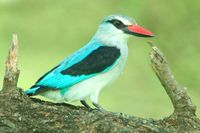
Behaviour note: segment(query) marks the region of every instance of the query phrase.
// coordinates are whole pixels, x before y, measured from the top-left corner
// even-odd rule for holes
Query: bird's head
[[[128,38],[133,35],[133,36],[144,37],[151,37],[155,36],[148,30],[144,28],[143,28],[136,23],[136,21],[131,18],[127,16],[121,15],[111,15],[107,17],[106,17],[101,23],[99,27],[95,36],[97,38],[103,41],[109,41],[107,42],[114,41],[123,41],[127,42]]]

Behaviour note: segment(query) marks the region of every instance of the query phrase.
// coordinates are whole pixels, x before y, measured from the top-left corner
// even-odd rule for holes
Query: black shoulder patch
[[[118,48],[114,47],[104,46],[100,46],[100,47],[92,52],[86,57],[81,61],[77,63],[65,70],[61,71],[61,74],[66,75],[78,76],[81,75],[87,75],[101,72],[110,66],[114,64],[115,61],[119,58],[120,54],[120,50]]]

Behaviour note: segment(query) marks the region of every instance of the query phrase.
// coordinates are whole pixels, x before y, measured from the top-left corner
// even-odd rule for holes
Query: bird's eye
[[[116,27],[116,28],[121,29],[126,27],[127,26],[120,21],[121,20],[114,19],[112,20],[107,21],[111,23]]]

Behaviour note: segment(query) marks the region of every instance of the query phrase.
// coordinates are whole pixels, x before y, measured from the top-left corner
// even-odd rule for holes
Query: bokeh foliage
[[[200,25],[200,19],[199,15],[200,9],[200,2],[196,0],[170,0],[166,1],[154,0],[149,1],[133,0],[100,0],[102,1],[92,0],[85,1],[81,0],[61,0],[57,1],[53,0],[0,0],[0,72],[1,82],[4,71],[4,64],[8,48],[11,42],[11,37],[12,33],[17,33],[19,37],[20,47],[19,67],[21,71],[19,82],[19,87],[27,89],[45,72],[50,69],[62,60],[68,55],[88,42],[95,32],[100,21],[107,15],[119,13],[134,17],[139,24],[151,30],[157,36],[151,39],[165,54],[174,73],[179,82],[188,88],[189,95],[191,96],[198,109],[198,115],[200,115],[200,60]],[[123,74],[116,82],[106,88],[100,95],[100,104],[105,108],[109,110],[131,114],[136,116],[160,118],[168,115],[173,111],[170,101],[161,85],[151,69],[148,55],[150,48],[146,43],[149,39],[132,37],[129,42],[129,56],[127,64]],[[0,84],[2,87],[2,81]]]

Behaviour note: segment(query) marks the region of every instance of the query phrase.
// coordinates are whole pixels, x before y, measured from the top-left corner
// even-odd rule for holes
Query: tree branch
[[[176,112],[182,112],[187,111],[186,115],[182,113],[175,113],[172,115],[161,120],[147,119],[130,116],[120,113],[107,112],[93,111],[87,109],[83,107],[66,104],[61,104],[51,103],[43,101],[37,99],[33,99],[27,96],[22,93],[21,89],[17,89],[17,82],[19,74],[19,71],[17,67],[17,58],[18,44],[17,37],[15,34],[13,37],[13,43],[9,51],[9,54],[6,63],[6,70],[4,78],[4,83],[3,88],[4,90],[0,92],[0,132],[29,132],[27,133],[36,132],[42,132],[46,133],[53,132],[85,132],[89,133],[96,132],[104,133],[111,132],[130,132],[139,133],[137,132],[146,133],[161,133],[184,132],[200,132],[200,121],[195,115],[195,107],[192,103],[190,98],[187,95],[183,88],[177,83],[172,74],[169,68],[166,60],[161,52],[154,46],[152,47],[153,51],[151,53],[151,60],[153,69],[157,76],[160,80],[171,100],[174,106]]]
[[[4,91],[8,91],[12,89],[17,87],[17,84],[20,71],[18,69],[18,39],[16,34],[13,34],[12,40],[12,44],[9,50],[9,52],[6,62],[5,73],[4,77],[3,86],[2,90]]]
[[[174,112],[177,113],[184,113],[184,114],[188,113],[195,114],[196,108],[197,107],[193,105],[191,98],[187,95],[186,88],[180,85],[176,80],[169,67],[166,59],[165,58],[163,53],[155,46],[151,43],[150,43],[152,50],[150,54],[151,64],[152,67],[154,71],[164,88],[170,98],[174,108]]]

